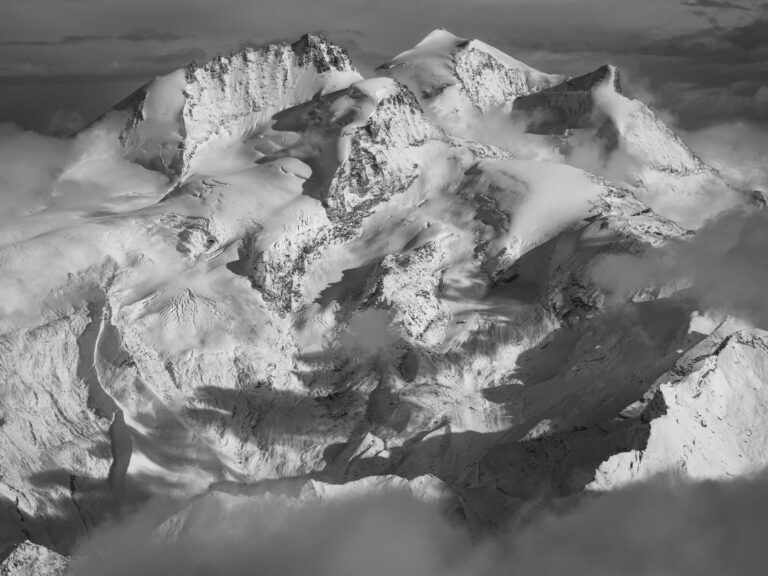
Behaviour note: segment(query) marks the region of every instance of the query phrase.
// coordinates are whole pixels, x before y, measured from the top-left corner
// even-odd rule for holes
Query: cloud
[[[712,8],[730,10],[751,11],[751,8],[732,2],[717,0],[683,0],[681,5],[696,8],[703,8],[707,9]]]
[[[694,60],[706,60],[712,62],[731,62],[744,63],[748,61],[764,61],[768,56],[768,18],[757,18],[746,24],[728,28],[716,27],[712,26],[690,33],[647,42],[643,45],[636,48],[627,48],[641,54],[647,54],[688,58]]]
[[[768,46],[768,36],[765,35],[768,33],[768,19],[762,18],[753,21],[746,25],[734,28],[727,31],[723,34],[724,38],[735,46],[745,51],[752,51],[760,49],[764,51]]]
[[[370,354],[374,354],[383,350],[392,344],[398,339],[391,325],[391,321],[386,311],[381,309],[369,309],[357,313],[350,319],[347,330],[342,336],[342,345],[348,350]]]
[[[25,131],[12,124],[0,124],[0,222],[17,217],[44,205],[50,198],[52,184],[71,155],[71,147],[66,141]]]
[[[746,80],[734,82],[726,86],[702,86],[688,82],[670,82],[663,88],[663,92],[659,99],[666,106],[674,105],[676,116],[681,125],[690,129],[704,126],[723,125],[724,119],[751,121],[763,123],[768,122],[768,88],[759,81]]]
[[[746,576],[762,574],[768,559],[768,549],[764,544],[764,519],[754,511],[768,507],[768,482],[763,478],[725,482],[688,483],[679,479],[661,478],[604,495],[588,495],[555,508],[534,507],[503,532],[476,541],[435,507],[398,494],[352,499],[325,505],[298,504],[276,496],[248,502],[238,498],[208,498],[175,536],[165,540],[152,533],[156,513],[150,509],[126,521],[100,530],[78,550],[73,576],[199,575],[218,574],[223,576],[309,574],[316,576],[400,576],[475,576],[512,573],[521,576],[611,576],[628,573],[643,576],[664,574],[710,576],[732,573]]]
[[[590,500],[568,514],[545,517],[513,538],[514,551],[509,562],[523,575],[553,576],[562,574],[604,576],[619,574],[656,575],[663,574],[712,576],[725,573],[760,574],[768,553],[760,541],[763,521],[750,511],[768,503],[768,484],[765,479],[721,483],[709,482],[690,484],[678,480],[661,478],[654,481]]]
[[[72,35],[64,36],[56,40],[12,40],[0,42],[0,46],[24,46],[28,47],[39,46],[54,46],[75,45],[112,40],[118,40],[141,43],[144,42],[160,42],[162,43],[176,41],[184,38],[180,35],[167,31],[160,31],[147,28],[137,29],[130,32],[114,36],[100,35]]]
[[[756,327],[768,329],[768,302],[765,297],[768,292],[768,261],[764,250],[768,243],[768,209],[750,213],[736,211],[725,214],[700,230],[694,241],[679,248],[677,264],[693,278],[693,290],[706,307],[724,309],[751,322]]]
[[[170,42],[183,39],[183,37],[172,32],[166,31],[160,31],[147,28],[133,30],[132,32],[131,32],[117,36],[116,39],[132,42]]]
[[[609,296],[609,301],[625,301],[628,296],[649,286],[689,286],[687,294],[697,299],[702,310],[720,310],[746,321],[757,328],[768,329],[768,262],[765,256],[765,248],[768,244],[768,209],[749,209],[743,208],[724,213],[706,223],[690,241],[678,241],[640,255],[605,255],[593,269],[593,278]]]
[[[57,110],[51,116],[46,132],[55,136],[68,136],[73,134],[84,126],[86,122],[82,114],[73,110]]]
[[[0,42],[0,45],[5,46],[52,46],[73,45],[106,40],[111,38],[107,36],[95,35],[73,35],[69,36],[65,36],[57,40],[50,41],[38,40],[20,40],[4,41]]]
[[[175,542],[152,540],[148,524],[140,515],[129,522],[103,531],[79,553],[88,558],[73,570],[75,576],[100,576],[107,573],[117,576],[154,575],[200,575],[217,574],[231,576],[257,573],[265,575],[311,574],[315,576],[392,575],[435,575],[456,573],[453,568],[466,562],[462,555],[470,550],[467,540],[440,516],[436,508],[399,495],[391,495],[324,506],[315,504],[292,506],[282,498],[266,499],[257,506],[250,506],[238,500],[239,506],[231,506],[227,501],[207,502],[196,510],[196,516]]]
[[[734,122],[714,125],[698,130],[683,132],[682,135],[691,148],[705,161],[717,169],[733,185],[741,189],[768,191],[768,165],[765,160],[768,149],[768,125],[743,122]],[[764,108],[768,109],[768,88],[763,87],[761,95],[753,97],[750,101],[759,100]],[[748,104],[742,101],[743,106]]]
[[[183,48],[178,50],[161,54],[153,54],[136,56],[131,59],[131,65],[141,67],[147,67],[155,69],[162,69],[168,72],[177,67],[186,65],[193,61],[202,62],[206,61],[206,51],[196,48]]]

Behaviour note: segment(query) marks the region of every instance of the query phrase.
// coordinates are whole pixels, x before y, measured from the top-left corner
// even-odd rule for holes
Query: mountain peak
[[[129,114],[120,137],[130,159],[174,177],[183,178],[198,170],[200,153],[212,147],[219,151],[242,143],[248,136],[266,128],[276,112],[311,98],[314,94],[342,89],[363,78],[355,70],[345,49],[329,41],[322,35],[306,34],[292,44],[283,43],[244,48],[226,55],[220,55],[203,64],[191,64],[185,68],[157,78],[119,105],[117,109]]]
[[[378,68],[407,86],[424,102],[433,102],[439,109],[454,110],[474,108],[483,112],[507,105],[517,97],[555,85],[565,80],[565,76],[546,74],[479,40],[461,38],[444,29],[438,29],[431,32],[413,48],[401,53]]]
[[[601,88],[607,88],[618,95],[622,93],[619,69],[612,65],[604,65],[590,73],[569,79],[559,84],[532,94],[522,96],[515,101],[513,107],[516,113],[526,115],[527,131],[537,134],[564,134],[567,130],[587,127],[594,122],[595,91]]]
[[[415,47],[422,47],[440,43],[453,43],[457,45],[467,41],[467,39],[458,36],[443,28],[437,28],[426,35]]]
[[[322,34],[305,33],[298,41],[291,44],[291,48],[298,57],[301,64],[305,62],[312,62],[319,73],[325,72],[332,69],[341,70],[354,70],[350,58],[346,49],[331,42]]]
[[[562,89],[583,90],[592,90],[599,86],[611,86],[615,92],[622,93],[621,80],[621,75],[619,69],[615,65],[605,64],[592,72],[575,78],[570,79],[560,86],[565,87]],[[553,90],[560,88],[553,86]]]

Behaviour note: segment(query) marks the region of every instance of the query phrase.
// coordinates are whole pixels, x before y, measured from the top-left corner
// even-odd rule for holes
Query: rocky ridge
[[[293,44],[279,44],[256,48],[247,47],[201,65],[193,63],[184,69],[157,78],[117,108],[127,110],[129,117],[120,137],[131,158],[183,179],[196,171],[197,157],[212,146],[219,153],[264,129],[274,114],[282,109],[307,100],[317,93],[337,90],[361,78],[354,69],[345,50],[318,36],[308,34]]]

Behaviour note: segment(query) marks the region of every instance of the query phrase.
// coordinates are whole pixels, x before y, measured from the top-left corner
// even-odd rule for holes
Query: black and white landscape
[[[147,77],[85,122],[99,82],[80,79],[78,106],[56,110],[58,81],[45,83],[52,120],[45,126],[19,102],[20,87],[34,85],[13,60],[22,48],[30,59],[58,45],[94,47],[110,38],[97,30],[63,42],[13,37],[6,17],[0,49],[0,90],[17,116],[0,130],[0,575],[487,575],[748,575],[768,572],[768,479],[768,176],[765,142],[768,13],[764,4],[698,1],[674,5],[709,23],[696,32],[655,38],[657,67],[708,65],[740,71],[752,104],[723,106],[732,79],[723,77],[719,88],[643,81],[613,64],[609,51],[654,54],[635,37],[604,36],[605,63],[579,69],[574,37],[599,44],[587,28],[576,27],[558,53],[566,71],[543,72],[486,42],[438,29],[374,62],[363,32],[335,34],[352,38],[350,51],[330,33],[306,33],[287,41],[243,42],[218,56],[205,50],[179,69],[146,60]],[[450,2],[444,17],[461,33],[461,13],[473,30],[497,13],[515,19],[515,2]],[[553,35],[580,3],[589,15],[605,1],[548,1]],[[111,39],[125,43],[174,43],[182,37],[144,27]],[[381,36],[381,24],[354,9],[338,18],[361,18]],[[25,32],[24,8],[0,7]],[[555,65],[558,52],[537,53],[528,54]]]

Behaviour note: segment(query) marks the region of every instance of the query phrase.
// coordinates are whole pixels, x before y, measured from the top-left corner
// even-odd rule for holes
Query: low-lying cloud
[[[768,153],[768,126],[759,125],[742,122],[732,122],[713,126],[696,131],[684,132],[683,137],[690,146],[705,161],[720,171],[724,178],[734,185],[742,189],[768,191],[768,164],[766,160]],[[764,88],[764,105],[768,110],[768,88]]]
[[[638,255],[623,254],[605,256],[594,269],[594,279],[619,302],[649,285],[689,285],[691,294],[698,298],[703,309],[714,308],[742,318],[758,328],[768,329],[768,260],[765,256],[765,250],[768,245],[768,209],[739,209],[724,213],[706,223],[691,240],[673,242],[663,247]]]
[[[680,479],[660,478],[605,495],[587,495],[564,511],[541,511],[491,537],[473,540],[464,528],[443,516],[437,508],[397,493],[328,504],[293,504],[281,498],[268,498],[257,505],[223,499],[197,506],[194,514],[169,538],[152,531],[156,516],[149,511],[102,530],[80,548],[72,576],[145,576],[262,575],[365,576],[479,576],[505,574],[524,576],[613,576],[617,574],[695,576],[734,574],[745,576],[763,574],[768,561],[768,549],[764,544],[766,521],[759,512],[768,506],[768,481],[764,478],[724,482],[688,483]]]
[[[52,184],[72,154],[71,145],[63,139],[44,136],[33,132],[25,131],[12,124],[0,124],[0,221],[16,218],[37,207],[43,207],[50,198]]]

